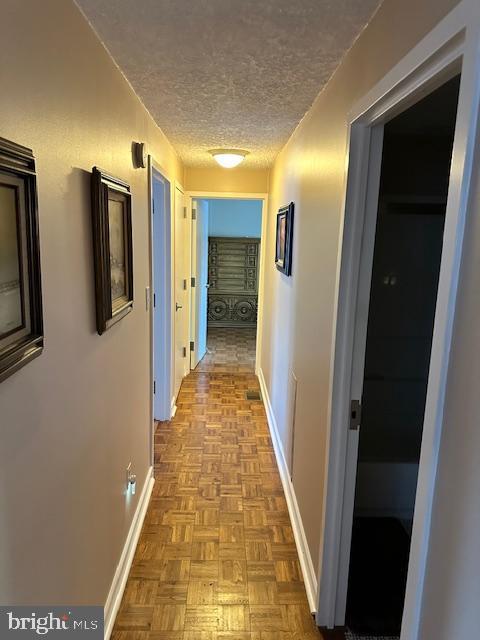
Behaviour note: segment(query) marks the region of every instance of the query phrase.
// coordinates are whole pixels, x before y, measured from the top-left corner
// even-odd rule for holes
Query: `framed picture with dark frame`
[[[288,276],[291,276],[292,262],[293,230],[294,210],[294,204],[292,201],[290,204],[280,208],[277,214],[276,237],[275,263],[278,270]]]
[[[133,309],[133,254],[130,186],[125,182],[108,174],[95,166],[92,171],[92,213],[95,279],[97,331],[101,335]]]
[[[32,150],[0,137],[0,382],[42,353],[44,343],[43,326],[37,196],[35,161]]]

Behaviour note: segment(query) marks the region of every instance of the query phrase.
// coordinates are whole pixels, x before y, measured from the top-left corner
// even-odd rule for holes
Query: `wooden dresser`
[[[208,326],[227,327],[251,327],[256,325],[258,302],[258,283],[260,238],[209,237],[209,258],[208,262],[209,274],[208,309]]]

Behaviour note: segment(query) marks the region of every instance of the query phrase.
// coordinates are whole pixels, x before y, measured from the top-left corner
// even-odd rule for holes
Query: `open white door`
[[[175,237],[174,244],[175,250],[174,269],[174,298],[173,302],[174,316],[174,367],[175,371],[174,380],[174,398],[177,397],[183,378],[189,371],[189,350],[190,318],[189,306],[190,298],[190,239],[189,218],[187,218],[187,198],[177,185],[175,191]]]
[[[163,177],[157,170],[152,169],[151,185],[152,193],[152,227],[153,231],[152,242],[153,270],[153,358],[154,383],[153,406],[153,416],[155,420],[169,420],[171,416],[171,315],[169,311],[171,307],[171,224],[170,216],[171,208],[170,182]]]
[[[363,388],[368,318],[378,204],[383,143],[383,125],[379,125],[371,129],[366,196],[365,217],[361,249],[354,331],[351,385],[351,393],[350,417],[353,421],[354,414],[360,419],[360,404],[356,405],[362,398]],[[338,573],[337,598],[337,608],[336,615],[345,620],[354,509],[359,443],[359,424],[352,425],[351,423],[347,433],[347,453],[340,546],[341,552]]]
[[[206,353],[207,335],[207,304],[208,282],[208,203],[202,199],[193,202],[192,213],[192,296],[191,302],[192,318],[191,324],[192,330],[191,370],[195,368]]]

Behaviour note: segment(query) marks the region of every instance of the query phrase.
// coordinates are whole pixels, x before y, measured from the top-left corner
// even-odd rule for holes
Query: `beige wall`
[[[180,180],[184,171],[171,147],[127,84],[72,1],[60,0],[4,0],[0,22],[1,66],[0,135],[34,149],[37,161],[45,337],[45,353],[0,385],[0,603],[26,603],[104,604],[149,465],[149,317],[145,307],[145,287],[149,284],[147,171],[132,169],[131,146],[133,140],[147,141],[158,162]],[[95,164],[128,181],[132,187],[135,303],[134,311],[102,336],[96,335],[90,214],[90,170]],[[127,501],[124,495],[125,469],[130,460],[140,484],[136,496]]]
[[[269,170],[264,169],[260,170],[236,168],[235,169],[215,168],[197,168],[187,167],[185,170],[184,186],[187,191],[228,192],[251,193],[267,193],[269,185]]]
[[[334,300],[340,225],[345,187],[346,143],[348,114],[357,100],[363,96],[456,4],[456,0],[387,0],[357,41],[276,160],[270,179],[270,201],[266,253],[265,302],[261,364],[287,459],[291,450],[291,371],[295,373],[298,381],[293,482],[313,562],[317,569],[322,536],[322,508],[327,438],[327,423]],[[274,268],[275,217],[277,209],[290,201],[295,201],[293,275],[288,279]]]

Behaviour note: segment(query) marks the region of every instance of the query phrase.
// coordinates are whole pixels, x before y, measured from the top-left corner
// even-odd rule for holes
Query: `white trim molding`
[[[312,613],[316,612],[317,598],[317,577],[310,552],[293,484],[291,480],[275,418],[262,369],[258,368],[258,377],[274,449],[288,508],[306,590],[309,605]]]
[[[228,192],[214,191],[188,190],[187,192],[192,198],[201,199],[231,199],[254,200],[266,200],[268,197],[268,193],[262,192]]]
[[[134,556],[140,534],[155,481],[153,475],[153,467],[149,467],[146,477],[131,524],[122,552],[121,556],[112,581],[110,589],[104,608],[104,613],[105,629],[104,636],[105,640],[109,640],[118,611]]]

